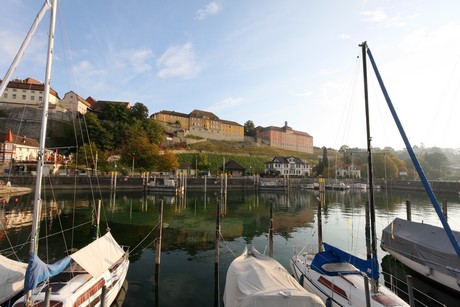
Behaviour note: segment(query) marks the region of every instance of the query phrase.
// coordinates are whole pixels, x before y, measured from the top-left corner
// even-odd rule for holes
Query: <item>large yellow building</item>
[[[244,141],[244,127],[238,123],[222,119],[210,112],[199,110],[194,110],[188,114],[163,110],[154,114],[150,117],[164,125],[175,126],[184,130],[188,134],[210,139],[234,141]]]

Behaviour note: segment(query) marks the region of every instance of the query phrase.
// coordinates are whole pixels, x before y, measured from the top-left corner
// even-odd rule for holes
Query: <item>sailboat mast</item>
[[[367,42],[363,42],[360,46],[362,47],[362,51],[363,71],[365,104],[366,124],[367,146],[368,173],[369,193],[369,202],[370,223],[371,229],[371,248],[373,263],[373,270],[378,270],[377,248],[375,222],[375,206],[374,197],[373,176],[372,157],[371,136],[370,131],[369,108],[368,93],[367,70],[367,58],[366,56]],[[373,291],[377,291],[378,287],[378,279],[374,279],[373,286]]]
[[[58,0],[53,0],[51,12],[49,34],[47,59],[45,76],[44,91],[44,97],[40,135],[38,156],[36,184],[35,186],[34,207],[34,211],[31,238],[31,243],[29,253],[35,252],[36,253],[38,249],[39,229],[42,203],[41,196],[41,191],[43,172],[45,149],[45,144],[48,116],[48,109],[50,92],[51,74],[52,61],[54,44],[55,30],[55,25]]]

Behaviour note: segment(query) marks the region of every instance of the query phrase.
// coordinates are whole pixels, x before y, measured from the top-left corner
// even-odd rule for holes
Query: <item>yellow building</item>
[[[188,114],[171,111],[162,110],[162,111],[153,114],[151,118],[165,125],[183,129],[188,134],[210,139],[234,141],[244,141],[244,127],[236,122],[221,119],[213,113],[200,110],[194,110]]]

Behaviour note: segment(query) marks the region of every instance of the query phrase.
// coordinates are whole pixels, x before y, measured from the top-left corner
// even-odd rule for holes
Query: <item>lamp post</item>
[[[133,177],[134,173],[134,169],[135,157],[135,153],[132,153],[132,166],[131,177]]]

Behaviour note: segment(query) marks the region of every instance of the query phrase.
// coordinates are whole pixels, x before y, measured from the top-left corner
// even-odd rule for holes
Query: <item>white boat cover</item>
[[[396,217],[393,222],[386,227],[382,232],[381,247],[391,253],[392,249],[405,257],[428,267],[432,269],[454,277],[460,280],[460,260],[455,251],[444,229],[433,225],[404,220]],[[457,241],[460,242],[460,232],[454,231],[454,235]]]
[[[104,236],[98,239],[69,256],[90,274],[94,277],[101,275],[102,273],[113,265],[123,256],[124,252],[112,236],[110,232],[107,232]]]
[[[325,306],[318,296],[307,291],[292,277],[282,265],[275,260],[267,256],[261,254],[253,248],[249,253],[246,247],[241,256],[235,259],[229,267],[227,274],[223,300],[226,307],[243,306],[251,306],[278,307],[282,306],[297,307]]]
[[[18,261],[15,261],[0,255],[0,304],[7,300],[23,289],[24,285],[24,278],[27,266],[27,263],[23,263]]]

